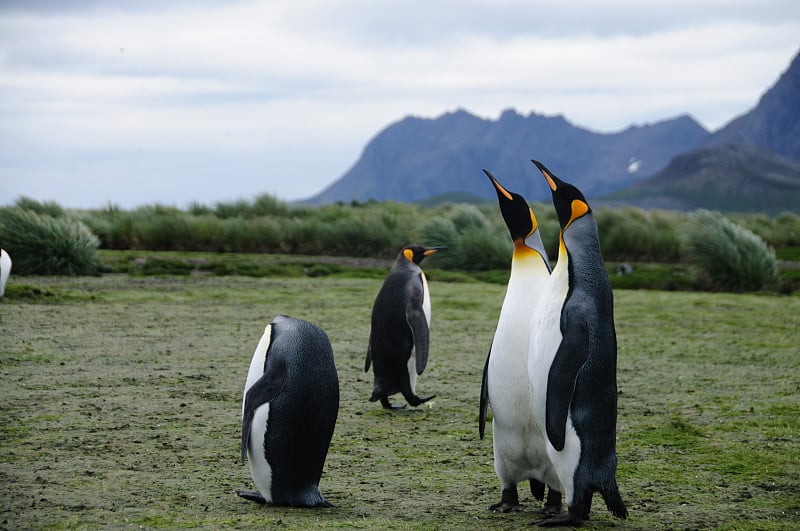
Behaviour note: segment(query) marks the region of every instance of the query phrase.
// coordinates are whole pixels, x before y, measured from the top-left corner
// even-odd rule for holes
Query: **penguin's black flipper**
[[[273,400],[282,391],[286,378],[286,367],[285,363],[277,363],[273,370],[270,370],[261,376],[248,390],[245,397],[242,425],[241,456],[243,465],[245,463],[247,448],[248,448],[252,422],[256,409],[265,403]]]
[[[409,283],[407,290],[406,320],[412,332],[416,362],[416,372],[418,375],[422,374],[427,364],[428,359],[429,339],[429,329],[427,319],[422,307],[424,295],[422,282],[420,277],[419,282]]]
[[[586,324],[583,319],[572,319],[566,318],[566,326],[563,332],[563,337],[549,370],[546,397],[546,430],[548,439],[557,451],[562,451],[565,444],[566,423],[578,373],[588,357],[588,332]]]
[[[480,439],[483,440],[485,431],[485,426],[489,402],[488,391],[488,369],[491,350],[491,344],[487,356],[483,371],[480,396],[479,417],[479,431]]]
[[[368,372],[371,364],[372,359],[371,346],[372,341],[372,337],[370,336],[366,355],[365,366],[365,372]]]

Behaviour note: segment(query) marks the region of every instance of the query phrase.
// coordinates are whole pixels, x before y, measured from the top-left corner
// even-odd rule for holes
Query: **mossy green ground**
[[[418,394],[438,396],[423,407],[388,413],[368,400],[373,378],[363,370],[371,304],[382,280],[349,278],[282,278],[199,275],[153,278],[114,274],[89,278],[12,277],[0,311],[0,528],[144,527],[149,528],[356,528],[413,529],[528,528],[539,505],[521,487],[523,511],[496,515],[486,509],[499,499],[500,489],[492,465],[491,430],[484,441],[478,439],[477,416],[481,372],[505,290],[499,284],[431,282],[433,313],[429,369],[418,380]],[[615,295],[619,353],[618,481],[631,515],[627,522],[612,518],[597,494],[588,528],[655,529],[796,529],[800,518],[800,297],[617,290]],[[239,463],[241,393],[252,353],[267,323],[279,312],[310,320],[326,329],[333,343],[341,388],[339,417],[320,487],[335,509],[309,510],[259,506],[236,497],[235,490],[253,488],[247,467]]]

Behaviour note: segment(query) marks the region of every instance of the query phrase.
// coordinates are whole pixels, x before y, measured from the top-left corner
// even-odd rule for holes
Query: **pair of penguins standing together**
[[[538,161],[533,161],[549,183],[561,228],[557,266],[551,269],[533,213],[522,196],[508,191],[485,169],[496,190],[501,211],[514,243],[511,273],[493,342],[484,369],[480,400],[479,433],[483,439],[488,404],[492,407],[495,469],[502,486],[501,500],[490,509],[505,512],[519,508],[517,484],[528,480],[533,496],[543,501],[546,486],[549,490],[540,526],[577,525],[588,516],[594,492],[600,492],[609,510],[619,518],[628,516],[616,482],[616,338],[613,319],[613,296],[599,247],[596,222],[582,193],[572,185],[560,180]],[[338,413],[339,390],[331,343],[323,330],[308,322],[280,315],[268,325],[252,359],[244,391],[242,414],[242,461],[246,455],[257,491],[238,491],[239,496],[261,503],[313,507],[331,506],[317,489]],[[400,391],[409,403],[416,406],[434,397],[419,398],[415,393],[416,376],[423,372],[428,358],[430,300],[425,277],[418,265],[423,258],[443,248],[408,246],[402,250],[375,301],[365,371],[374,363],[375,383],[370,401],[380,400],[384,408],[393,408],[387,397]],[[562,493],[566,495],[568,510],[561,512]]]

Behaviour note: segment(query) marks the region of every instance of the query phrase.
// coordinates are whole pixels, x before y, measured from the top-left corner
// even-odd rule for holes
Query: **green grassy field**
[[[481,371],[505,290],[503,285],[478,282],[450,283],[431,281],[433,308],[431,358],[417,385],[419,394],[438,396],[421,408],[388,413],[368,401],[373,377],[362,372],[372,303],[382,280],[331,276],[320,278],[265,278],[201,275],[156,278],[113,274],[100,277],[12,277],[0,308],[0,528],[144,527],[149,528],[352,528],[417,529],[528,528],[538,506],[522,488],[523,511],[496,515],[486,510],[501,494],[492,464],[491,431],[484,442],[478,439],[477,416]],[[631,519],[619,522],[607,513],[598,495],[587,528],[656,529],[796,529],[800,520],[800,297],[619,290],[615,294],[619,355],[618,479]],[[341,389],[339,417],[320,487],[335,509],[309,510],[259,506],[236,497],[235,490],[252,488],[248,468],[239,462],[241,394],[252,353],[266,325],[279,312],[310,320],[327,330],[334,348]]]

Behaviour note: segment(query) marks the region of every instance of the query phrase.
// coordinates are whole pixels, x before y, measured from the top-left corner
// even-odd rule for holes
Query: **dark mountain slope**
[[[646,180],[607,196],[603,199],[650,208],[662,208],[684,210],[703,208],[726,211],[753,212],[757,211],[775,214],[782,211],[797,211],[800,207],[800,164],[777,155],[766,149],[758,147],[726,144],[706,147],[675,157],[666,168]]]
[[[650,125],[631,127],[615,134],[601,134],[574,126],[560,116],[549,117],[535,114],[523,116],[511,110],[506,111],[495,121],[482,119],[462,110],[431,119],[408,117],[386,128],[369,143],[355,165],[338,180],[318,195],[307,201],[313,204],[370,199],[412,202],[443,194],[464,192],[491,199],[494,193],[480,169],[488,168],[509,187],[533,200],[549,199],[549,191],[530,163],[529,158],[539,158],[554,171],[575,183],[589,196],[597,196],[621,188],[659,170],[675,155],[698,146],[709,134],[688,115]]]
[[[763,94],[755,108],[743,115],[733,120],[706,140],[707,145],[735,144],[760,146],[771,150],[785,158],[800,162],[800,53],[793,60],[788,69],[770,89]]]

